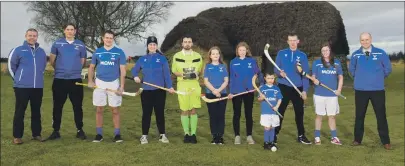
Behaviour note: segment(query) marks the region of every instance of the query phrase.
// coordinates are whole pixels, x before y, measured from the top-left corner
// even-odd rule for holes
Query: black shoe
[[[263,148],[266,150],[270,150],[270,147],[272,145],[268,142],[264,142]]]
[[[184,137],[184,138],[183,142],[186,143],[190,143],[190,137],[187,133]]]
[[[223,145],[224,144],[224,140],[223,137],[220,137],[219,139],[219,143],[217,144]]]
[[[103,136],[99,134],[97,134],[95,138],[92,142],[101,142],[103,140]]]
[[[212,137],[211,145],[212,144],[217,144],[218,143],[218,139],[216,135]]]
[[[305,135],[302,135],[298,137],[297,141],[303,144],[312,144],[311,141],[308,140]]]
[[[60,135],[59,131],[53,131],[52,134],[45,140],[53,140],[60,139],[61,136]]]
[[[195,134],[193,134],[190,138],[190,143],[195,144],[197,143],[197,139]]]
[[[119,134],[115,136],[113,140],[113,142],[118,142],[116,143],[123,142],[122,137],[121,139],[121,134],[120,136]]]
[[[276,144],[277,144],[277,135],[274,135],[274,139],[273,143]]]
[[[85,140],[87,138],[84,131],[82,130],[78,130],[76,137],[77,138],[81,138],[79,139]]]

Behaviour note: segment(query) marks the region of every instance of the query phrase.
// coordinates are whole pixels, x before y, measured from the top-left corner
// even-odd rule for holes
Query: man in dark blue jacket
[[[52,88],[53,98],[53,128],[54,130],[47,140],[53,140],[61,138],[60,137],[59,129],[60,130],[63,107],[68,97],[73,105],[74,118],[77,130],[76,137],[83,140],[87,138],[83,129],[83,112],[82,108],[83,96],[83,87],[75,85],[76,82],[82,83],[81,76],[81,72],[87,56],[85,45],[82,41],[75,39],[76,27],[72,24],[68,24],[64,26],[64,31],[65,37],[61,38],[54,42],[51,48],[50,61],[55,70]]]
[[[278,80],[278,85],[281,91],[283,97],[282,102],[279,108],[279,112],[284,116],[285,111],[291,99],[294,109],[295,115],[295,119],[298,132],[298,136],[297,141],[303,144],[312,144],[305,136],[304,121],[304,101],[307,97],[306,91],[307,92],[309,88],[309,81],[306,77],[302,77],[297,71],[296,65],[299,63],[302,65],[303,70],[307,73],[309,72],[309,66],[307,56],[306,54],[298,49],[298,45],[299,41],[297,34],[292,32],[288,34],[288,38],[287,42],[290,48],[284,49],[279,51],[276,58],[276,64],[280,67],[281,71],[274,67],[274,72],[280,77]],[[277,142],[277,136],[282,126],[283,119],[280,119],[280,126],[277,127],[276,130],[275,142]],[[302,97],[288,81],[286,78],[287,76],[292,82],[299,90],[302,94]]]
[[[355,100],[356,114],[354,132],[354,140],[352,144],[353,146],[360,145],[362,141],[364,132],[364,120],[369,101],[371,101],[377,120],[378,130],[381,141],[385,149],[391,149],[388,127],[386,116],[384,80],[392,71],[392,67],[388,56],[385,51],[379,48],[375,47],[371,44],[372,38],[370,33],[361,33],[360,38],[361,48],[353,52],[350,62],[349,71],[354,78]]]
[[[22,45],[13,49],[10,53],[8,59],[8,67],[10,74],[14,82],[15,102],[15,110],[13,124],[13,137],[14,135],[13,144],[21,144],[23,143],[22,139],[24,130],[24,116],[29,101],[31,106],[31,127],[33,140],[42,141],[41,134],[42,127],[41,126],[41,115],[40,110],[42,102],[44,82],[44,78],[43,73],[44,73],[47,61],[46,54],[42,48],[40,48],[37,42],[38,36],[37,30],[31,28],[26,31],[25,37],[26,39]]]

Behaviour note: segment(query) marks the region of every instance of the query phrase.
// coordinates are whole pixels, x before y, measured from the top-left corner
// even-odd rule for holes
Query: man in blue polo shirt
[[[82,128],[83,126],[83,112],[82,108],[83,96],[83,87],[75,85],[76,82],[82,83],[81,76],[81,72],[87,56],[85,45],[82,41],[75,39],[76,27],[72,24],[68,24],[64,26],[65,38],[58,39],[51,47],[50,62],[54,69],[54,79],[52,87],[53,97],[53,128],[54,130],[47,140],[53,140],[61,138],[59,133],[61,122],[63,108],[68,96],[72,104],[74,113],[74,118],[77,130],[77,134],[76,137],[83,140],[87,138]]]
[[[97,49],[94,53],[92,57],[92,61],[89,68],[88,79],[88,86],[91,87],[97,86],[98,88],[94,90],[93,95],[93,105],[96,106],[96,130],[97,134],[93,142],[101,142],[103,139],[103,134],[102,130],[103,122],[103,111],[104,107],[107,103],[107,97],[109,105],[112,109],[113,117],[114,129],[114,142],[121,142],[123,141],[120,134],[120,116],[118,108],[122,102],[122,98],[121,94],[117,94],[113,92],[108,92],[103,89],[108,89],[119,90],[122,94],[124,87],[125,83],[126,69],[126,58],[125,54],[123,50],[113,45],[114,37],[114,33],[111,31],[105,31],[103,37],[104,46]],[[95,67],[97,71],[95,82],[93,80],[94,71]]]

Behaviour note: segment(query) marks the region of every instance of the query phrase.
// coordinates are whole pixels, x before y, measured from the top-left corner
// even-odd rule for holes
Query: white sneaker
[[[336,137],[335,137],[331,139],[331,143],[337,145],[342,145],[342,144],[338,138]]]
[[[321,141],[320,137],[315,137],[315,145],[321,145]]]
[[[247,137],[247,143],[250,144],[255,144],[255,141],[254,141],[252,136],[250,135],[248,136]]]
[[[241,140],[240,136],[235,136],[234,144],[241,144]]]
[[[148,144],[147,135],[142,135],[142,137],[140,139],[141,144]]]
[[[160,138],[159,141],[163,143],[169,143],[169,141],[167,137],[166,138],[165,134],[160,134]]]

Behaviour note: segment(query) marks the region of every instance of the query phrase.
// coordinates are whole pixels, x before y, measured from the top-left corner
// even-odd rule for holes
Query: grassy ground
[[[226,117],[225,146],[210,145],[210,133],[207,109],[205,103],[199,111],[198,138],[199,143],[195,145],[182,144],[183,133],[181,125],[176,95],[167,97],[166,124],[167,134],[170,140],[170,144],[162,144],[157,141],[156,125],[153,117],[150,133],[150,144],[140,145],[139,140],[141,133],[141,109],[139,97],[124,97],[121,115],[122,125],[121,130],[124,140],[120,145],[111,142],[113,130],[111,112],[105,111],[104,141],[100,143],[90,143],[95,135],[95,109],[92,105],[92,91],[85,88],[84,111],[84,128],[89,138],[84,141],[76,139],[72,107],[68,100],[65,104],[62,121],[61,134],[62,140],[41,143],[30,141],[30,111],[28,107],[25,120],[24,144],[20,146],[12,145],[12,123],[15,101],[10,78],[5,75],[1,75],[1,165],[192,165],[322,165],[404,165],[404,159],[404,68],[404,64],[395,66],[392,75],[386,80],[387,88],[387,116],[393,150],[387,151],[380,146],[375,116],[370,103],[365,122],[365,133],[363,146],[353,147],[349,145],[353,138],[354,114],[354,97],[351,87],[346,87],[342,92],[348,99],[340,99],[341,114],[337,118],[338,135],[343,143],[342,147],[328,143],[329,132],[326,119],[323,124],[322,137],[323,145],[319,146],[311,145],[303,145],[296,142],[296,130],[293,111],[290,107],[286,112],[282,130],[279,136],[279,152],[263,151],[263,130],[259,123],[260,112],[257,101],[254,107],[254,138],[258,144],[252,145],[247,145],[243,136],[243,145],[233,145],[232,110],[231,102],[228,102]],[[52,131],[52,97],[51,90],[52,78],[46,77],[45,84],[42,112],[43,137],[47,137]],[[314,119],[315,115],[311,96],[306,102],[305,125],[308,137],[313,139]],[[127,91],[136,91],[137,87],[133,83],[127,82]],[[245,121],[243,116],[241,122],[241,134],[245,135]]]

